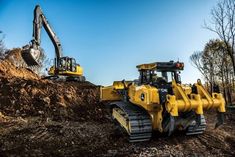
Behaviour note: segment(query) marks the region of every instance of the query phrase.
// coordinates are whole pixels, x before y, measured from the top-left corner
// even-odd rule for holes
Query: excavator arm
[[[28,66],[35,66],[39,65],[38,61],[41,54],[42,53],[43,53],[40,47],[41,41],[41,32],[42,26],[43,26],[48,35],[52,42],[54,46],[56,55],[56,63],[58,68],[59,60],[62,56],[62,51],[61,44],[59,40],[54,31],[53,31],[41,9],[39,5],[37,5],[34,10],[33,30],[33,38],[30,45],[27,46],[23,48],[22,55],[22,57],[25,61]]]

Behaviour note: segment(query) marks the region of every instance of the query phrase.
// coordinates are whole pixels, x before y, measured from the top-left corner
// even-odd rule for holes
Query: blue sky
[[[202,50],[205,44],[209,39],[216,38],[216,35],[202,27],[204,20],[209,20],[211,8],[216,5],[217,0],[133,0],[66,0],[0,0],[0,29],[5,33],[5,43],[8,48],[19,47],[27,44],[32,38],[32,29],[33,11],[36,4],[40,5],[50,24],[61,41],[64,55],[74,57],[77,61],[84,69],[84,74],[88,80],[97,84],[106,85],[110,84],[115,80],[129,79],[131,80],[138,77],[138,73],[135,66],[142,63],[161,61],[178,60],[185,62],[185,69],[182,73],[182,81],[186,83],[192,83],[201,77],[200,73],[189,63],[189,56],[195,51]],[[49,58],[54,58],[54,50],[53,46],[44,30],[42,36],[42,46],[46,52]]]

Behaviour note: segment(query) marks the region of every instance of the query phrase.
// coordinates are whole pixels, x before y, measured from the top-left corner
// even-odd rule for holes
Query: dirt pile
[[[1,77],[12,78],[19,77],[17,78],[30,79],[39,79],[40,77],[32,71],[31,70],[26,68],[16,67],[14,64],[7,60],[3,60],[1,61],[0,59],[0,75]]]
[[[54,82],[46,80],[33,80],[18,78],[12,78],[10,79],[3,77],[0,80],[0,103],[0,109],[3,114],[14,116],[24,116],[22,117],[31,116],[38,116],[47,117],[55,119],[63,119],[65,118],[74,119],[78,118],[79,119],[85,118],[101,111],[96,107],[98,103],[98,89],[96,86],[86,83],[64,82]],[[88,108],[92,108],[91,110],[87,111]]]
[[[21,67],[22,69],[22,67],[27,69],[27,65],[23,59],[21,53],[22,55],[22,51],[23,49],[21,48],[14,48],[10,50],[9,49],[6,53],[5,51],[5,60],[9,61],[10,62],[16,66],[17,67]],[[31,67],[32,69],[34,68],[32,67]]]
[[[75,82],[54,81],[46,80],[41,79],[39,76],[29,69],[20,67],[16,67],[12,61],[16,61],[16,60],[21,58],[20,53],[22,49],[14,49],[8,52],[5,60],[0,60],[0,110],[4,115],[17,116],[21,116],[25,117],[30,116],[41,116],[47,118],[60,119],[84,119],[90,117],[94,119],[101,114],[96,114],[97,112],[101,112],[97,104],[99,104],[99,88],[88,82],[81,83]],[[90,108],[92,110],[86,110]]]
[[[18,49],[14,49],[7,52],[4,60],[0,60],[0,77],[12,78],[19,77],[17,78],[30,79],[40,79],[40,77],[31,70],[28,68],[24,68],[25,66],[25,64],[22,59],[21,54],[21,49],[17,48]]]
[[[235,128],[234,130],[235,121],[232,121],[226,117],[226,124],[216,130],[214,128],[214,124],[215,114],[206,114],[208,124],[207,129],[204,134],[197,136],[187,136],[181,133],[176,133],[170,137],[159,134],[155,132],[151,141],[136,143],[128,143],[124,134],[109,121],[103,122],[98,120],[94,121],[87,120],[82,122],[72,121],[47,121],[42,118],[32,117],[14,119],[10,121],[2,122],[0,128],[0,156],[13,156],[17,154],[20,156],[77,156],[128,156],[133,157],[158,156],[162,157],[177,156],[181,157],[186,156],[191,156],[195,157],[202,156],[235,156]]]
[[[23,64],[23,60],[21,56],[21,53],[22,49],[20,48],[15,48],[6,52],[5,60],[7,60],[14,64],[14,65],[19,66],[20,66],[19,63]]]
[[[151,141],[136,143],[129,143],[125,135],[112,121],[105,105],[99,102],[99,88],[88,82],[81,83],[75,82],[53,81],[43,80],[33,72],[25,68],[16,67],[9,59],[0,62],[0,156],[91,156],[180,156],[235,156],[235,111],[229,111],[226,115],[225,125],[215,130],[214,125],[216,117],[215,112],[209,112],[206,114],[207,124],[207,129],[203,135],[195,136],[187,136],[182,133],[176,133],[169,137],[155,132]]]

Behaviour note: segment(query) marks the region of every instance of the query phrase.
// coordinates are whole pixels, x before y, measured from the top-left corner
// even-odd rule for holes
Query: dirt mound
[[[4,61],[0,61],[0,75],[1,77],[5,77],[10,78],[17,77],[25,79],[39,79],[40,77],[32,71],[29,69],[25,68],[17,67],[11,62],[7,60],[2,60]]]
[[[69,118],[74,118],[76,117],[80,119],[90,115],[85,109],[94,108],[88,112],[99,112],[96,107],[98,103],[98,97],[99,91],[97,87],[87,83],[63,82],[55,82],[44,80],[30,80],[19,78],[14,78],[10,79],[2,77],[0,80],[0,89],[1,87],[0,96],[0,103],[1,101],[0,109],[3,113],[8,115],[15,116],[36,116],[40,115],[44,117],[49,117],[58,119]]]
[[[15,48],[6,52],[5,60],[7,60],[14,64],[14,65],[18,66],[20,65],[18,64],[23,62],[22,56],[21,58],[21,53],[22,49],[20,48]]]
[[[30,116],[39,116],[47,118],[58,119],[78,119],[80,120],[89,117],[95,118],[96,112],[100,112],[99,108],[96,107],[99,101],[99,92],[98,87],[88,82],[81,83],[75,82],[52,81],[46,80],[41,79],[39,76],[29,69],[20,67],[17,67],[15,62],[22,59],[20,55],[22,49],[13,49],[7,53],[5,60],[0,60],[0,110],[4,115],[15,116],[21,116],[25,117]],[[92,108],[92,111],[87,109]],[[97,114],[98,116],[103,114]]]
[[[229,111],[226,115],[226,124],[216,130],[214,128],[215,118],[216,120],[215,112],[209,112],[206,114],[207,124],[207,129],[204,134],[197,136],[187,136],[182,133],[175,133],[170,137],[154,132],[152,140],[147,142],[133,143],[129,143],[124,133],[113,123],[105,105],[99,102],[99,88],[88,82],[81,83],[75,82],[53,81],[43,80],[34,73],[28,69],[15,66],[16,64],[11,61],[12,57],[0,62],[0,156],[39,156],[235,156],[234,146],[235,148],[235,113]],[[19,54],[20,50],[17,50],[9,56],[13,56]]]
[[[226,124],[216,130],[214,128],[214,124],[215,114],[206,114],[208,124],[207,129],[204,134],[196,136],[187,136],[181,133],[175,133],[170,137],[161,135],[157,132],[153,133],[152,141],[136,143],[129,143],[126,137],[112,122],[108,121],[104,123],[98,120],[94,121],[87,120],[85,121],[64,121],[60,122],[56,121],[47,121],[42,118],[30,117],[18,119],[1,123],[0,128],[0,156],[13,156],[17,154],[20,156],[95,156],[128,156],[132,157],[149,156],[219,156],[234,156],[235,154],[234,146],[235,142],[235,128],[234,130],[235,121],[231,121],[226,118]]]
[[[40,77],[31,70],[27,68],[23,68],[25,67],[25,64],[21,56],[21,49],[17,48],[15,49],[9,50],[6,54],[5,58],[4,60],[0,60],[0,76],[2,77],[13,78],[17,77],[25,79],[40,79]]]
[[[72,156],[80,154],[85,154],[85,152],[90,151],[90,146],[94,146],[93,152],[95,148],[102,150],[106,149],[103,144],[108,142],[109,138],[108,134],[113,132],[108,130],[111,128],[106,117],[107,115],[104,105],[99,102],[99,87],[96,86],[89,82],[82,82],[84,83],[57,81],[43,80],[31,71],[25,68],[16,67],[9,59],[7,59],[0,62],[0,133],[0,156],[11,156],[17,154],[21,156]],[[100,137],[104,137],[102,141]]]

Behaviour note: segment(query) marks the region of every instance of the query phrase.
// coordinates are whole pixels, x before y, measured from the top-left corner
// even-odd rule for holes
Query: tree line
[[[204,28],[205,28],[217,34],[218,39],[212,39],[205,44],[204,50],[195,52],[190,56],[190,60],[195,67],[199,70],[203,77],[210,92],[212,93],[215,87],[219,86],[224,95],[227,104],[232,104],[233,93],[235,93],[235,0],[224,0],[219,2],[218,2],[216,6],[211,10],[211,19],[209,23],[207,22],[204,23]]]

